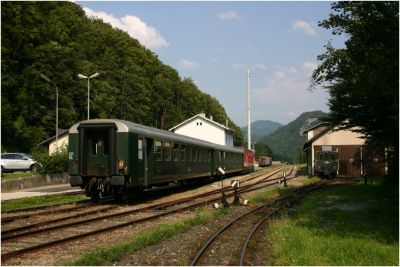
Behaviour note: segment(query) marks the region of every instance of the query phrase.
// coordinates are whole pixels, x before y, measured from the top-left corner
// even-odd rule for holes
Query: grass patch
[[[298,175],[302,175],[303,177],[303,175],[307,176],[308,175],[307,170],[307,164],[299,164],[298,167]]]
[[[213,218],[224,215],[231,211],[228,209],[220,209],[209,211],[205,211],[202,209],[196,209],[196,214],[195,218],[169,224],[163,224],[141,234],[129,238],[125,241],[113,246],[108,246],[97,250],[93,252],[82,255],[80,258],[74,261],[60,263],[60,265],[72,266],[86,266],[107,265],[111,265],[115,261],[130,253],[137,251],[142,248],[147,246],[156,244],[165,239],[170,238],[178,234],[188,230],[193,227],[200,225]]]
[[[36,174],[30,172],[24,173],[26,172],[16,172],[14,173],[2,173],[1,176],[1,180],[16,180],[21,178],[22,177],[30,177]]]
[[[277,197],[280,195],[287,193],[295,189],[295,187],[290,186],[286,188],[278,187],[267,187],[262,191],[261,192],[254,195],[249,198],[250,202],[263,202],[270,199]],[[302,178],[296,178],[304,184],[302,185],[307,185],[311,184],[316,183],[321,179],[317,177],[308,178],[306,177]]]
[[[18,199],[8,200],[1,203],[1,211],[9,211],[28,208],[59,204],[69,203],[81,201],[87,199],[87,197],[83,195],[76,195],[64,196],[50,195],[48,196],[30,197]]]
[[[266,252],[269,256],[269,260],[265,265],[399,265],[399,237],[398,188],[375,181],[367,185],[360,184],[331,186],[313,193],[305,198],[296,209],[271,222],[267,237],[270,241],[271,246]]]

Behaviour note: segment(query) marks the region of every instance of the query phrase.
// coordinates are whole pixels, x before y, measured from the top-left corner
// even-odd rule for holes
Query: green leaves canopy
[[[77,121],[87,119],[87,80],[78,78],[76,74],[90,75],[98,71],[101,75],[91,80],[90,118],[114,118],[127,120],[164,129],[168,129],[188,118],[203,111],[213,116],[216,121],[224,124],[227,117],[225,110],[215,98],[201,92],[190,78],[181,79],[176,70],[162,63],[157,56],[123,31],[115,29],[98,19],[88,19],[79,5],[68,2],[2,2],[1,7],[2,30],[1,34],[2,46],[1,57],[2,81],[1,99],[2,109],[2,150],[14,150],[30,152],[36,144],[55,134],[56,93],[54,85],[40,78],[41,72],[56,83],[59,90],[59,128],[68,128]],[[241,144],[243,139],[237,126],[230,121],[230,125],[235,131],[235,144]]]
[[[331,111],[330,121],[345,128],[360,127],[360,132],[364,134],[369,144],[388,148],[391,155],[397,159],[391,158],[398,164],[399,105],[398,107],[399,94],[399,2],[395,1],[390,2],[374,1],[350,2],[344,1],[332,4],[333,13],[325,20],[320,22],[320,26],[332,30],[333,34],[344,34],[349,37],[345,43],[346,47],[342,49],[335,49],[329,42],[323,55],[317,56],[321,63],[313,74],[314,85],[322,85],[329,90],[330,95],[329,104]]]

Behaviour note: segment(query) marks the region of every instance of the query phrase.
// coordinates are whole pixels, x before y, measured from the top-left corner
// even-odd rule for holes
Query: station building
[[[229,147],[233,147],[233,131],[226,126],[221,124],[214,121],[212,117],[208,118],[206,116],[204,113],[199,113],[183,122],[171,128],[169,131],[179,134],[210,142],[213,143]]]
[[[385,151],[370,151],[365,144],[365,140],[361,134],[353,131],[354,129],[339,130],[327,123],[322,122],[304,131],[303,134],[307,134],[307,140],[302,148],[306,152],[307,160],[307,166],[308,174],[315,175],[315,170],[317,154],[320,151],[338,151],[339,163],[338,176],[347,177],[360,177],[365,173],[374,176],[383,176],[385,173]]]

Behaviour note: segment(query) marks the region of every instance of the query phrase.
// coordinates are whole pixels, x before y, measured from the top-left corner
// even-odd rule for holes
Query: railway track
[[[56,214],[69,212],[73,212],[85,209],[90,209],[94,204],[89,200],[85,200],[74,203],[68,203],[42,206],[23,209],[19,209],[11,211],[2,212],[1,221],[3,225],[3,229],[8,229],[7,224],[18,220],[51,214]],[[248,179],[244,181],[245,183],[253,180],[261,176],[265,175],[265,172],[262,172],[255,175],[253,175]],[[102,199],[101,204],[108,203],[109,199]],[[80,216],[85,216],[87,213],[81,211]],[[24,220],[23,225],[32,224]],[[64,220],[71,218],[69,216],[63,216]],[[75,214],[72,218],[80,217]],[[90,210],[87,214],[93,213]],[[70,196],[70,193],[66,194]],[[18,224],[17,222],[12,224]],[[59,219],[56,220],[60,221]],[[157,193],[160,194],[160,192]]]
[[[22,219],[26,219],[39,216],[49,215],[69,212],[73,212],[81,210],[90,208],[93,204],[90,200],[86,200],[73,203],[69,203],[50,205],[44,205],[36,207],[15,210],[2,212],[1,221],[3,228],[8,229],[7,224],[12,222],[17,221]],[[249,181],[254,179],[265,174],[265,172],[261,172],[249,178]],[[102,199],[100,204],[108,203],[110,199]],[[71,193],[76,194],[82,194],[82,192],[71,192],[62,195],[71,195]],[[24,220],[23,225],[32,224]],[[81,216],[85,216],[85,212],[80,212]],[[80,217],[76,213],[73,218]],[[63,219],[68,219],[68,216],[64,216]],[[88,213],[89,214],[93,213],[90,210]],[[161,193],[158,191],[157,195]],[[29,228],[30,226],[26,227]]]
[[[26,223],[22,226],[11,228],[7,228],[7,224],[4,228],[1,239],[3,241],[13,239],[20,237],[56,229],[92,222],[98,220],[112,218],[110,217],[124,216],[133,213],[141,212],[147,210],[155,209],[162,210],[172,206],[192,201],[194,199],[202,198],[210,196],[223,191],[220,189],[216,189],[211,191],[180,199],[152,205],[148,205],[142,208],[136,209],[136,208],[125,210],[127,211],[112,213],[107,215],[94,217],[72,222],[66,222],[69,220],[80,217],[86,217],[89,215],[112,210],[118,208],[118,206],[106,207],[102,207],[77,214],[69,215],[49,220],[32,223],[27,225]],[[265,180],[283,169],[281,168],[270,173],[257,175],[259,177],[265,174],[264,180]],[[60,222],[64,221],[67,223],[45,227],[47,228],[40,227],[42,226]],[[250,184],[242,188],[241,192],[245,192],[250,187],[255,185]],[[233,191],[228,187],[224,188],[225,192],[229,192]],[[226,196],[232,196],[231,192]],[[33,229],[28,231],[23,231],[23,230]]]
[[[216,189],[211,191],[193,196],[163,203],[151,205],[141,208],[128,208],[127,210],[118,212],[112,212],[108,214],[70,221],[60,220],[56,222],[44,223],[12,229],[2,232],[2,258],[3,262],[13,257],[70,241],[80,239],[89,236],[114,230],[123,227],[155,219],[160,217],[206,205],[220,200],[221,189]],[[279,169],[267,174],[260,174],[255,177],[251,177],[251,181],[260,178],[257,182],[247,184],[241,188],[241,193],[247,192],[258,189],[262,186],[268,186],[268,184],[275,184],[283,177],[270,178],[285,169],[280,167]],[[233,195],[231,188],[224,188],[227,198]]]
[[[247,256],[249,249],[248,246],[250,241],[259,227],[269,218],[284,208],[289,206],[306,194],[311,191],[324,187],[327,184],[320,184],[318,185],[306,186],[281,196],[256,207],[245,213],[238,216],[220,228],[215,234],[210,237],[198,251],[191,263],[192,266],[197,265],[249,265],[245,260],[251,257]],[[231,242],[231,246],[225,245]]]

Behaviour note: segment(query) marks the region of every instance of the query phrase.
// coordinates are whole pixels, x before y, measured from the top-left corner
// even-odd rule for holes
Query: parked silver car
[[[32,159],[31,156],[23,153],[5,153],[1,154],[1,169],[2,173],[8,172],[21,171],[28,171],[35,172],[37,171],[39,166],[37,162]]]

